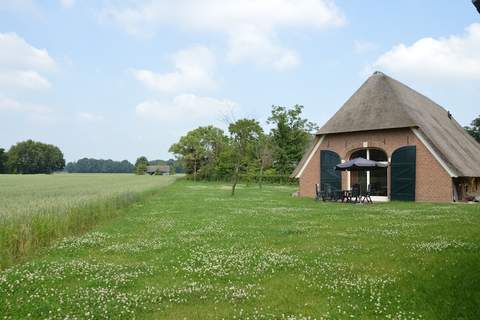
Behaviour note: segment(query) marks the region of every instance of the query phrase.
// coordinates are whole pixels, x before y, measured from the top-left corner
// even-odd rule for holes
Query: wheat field
[[[0,175],[0,268],[8,265],[31,253],[37,248],[47,245],[53,240],[59,237],[84,231],[101,220],[115,215],[118,209],[139,199],[145,192],[155,190],[172,182],[175,177],[165,176],[139,176],[131,174],[56,174],[52,175]]]

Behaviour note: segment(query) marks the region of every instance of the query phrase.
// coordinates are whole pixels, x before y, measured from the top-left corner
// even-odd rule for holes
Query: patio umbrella
[[[380,168],[384,168],[388,166],[387,164],[370,160],[369,160],[359,157],[343,163],[336,165],[335,170],[342,171],[367,171],[374,170]]]

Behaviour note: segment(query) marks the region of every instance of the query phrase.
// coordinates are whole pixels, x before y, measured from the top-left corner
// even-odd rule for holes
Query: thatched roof
[[[400,128],[417,128],[427,143],[446,165],[453,176],[474,177],[480,177],[480,144],[474,140],[452,116],[449,112],[428,98],[396,80],[380,72],[375,72],[354,94],[330,120],[316,133],[320,136],[328,134]]]

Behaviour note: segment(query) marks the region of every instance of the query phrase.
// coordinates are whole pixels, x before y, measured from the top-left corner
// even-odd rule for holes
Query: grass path
[[[261,191],[255,186],[250,187],[240,186],[235,198],[229,197],[229,186],[178,181],[145,202],[128,207],[121,216],[80,237],[66,238],[28,262],[0,272],[0,318],[11,319],[37,318],[48,319],[345,319],[480,319],[480,209],[477,205],[442,205],[397,203],[368,206],[317,203],[309,199],[290,198],[292,187],[268,186]]]

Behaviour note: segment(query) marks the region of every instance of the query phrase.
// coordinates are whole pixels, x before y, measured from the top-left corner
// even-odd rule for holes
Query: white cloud
[[[46,49],[39,49],[27,43],[25,40],[14,33],[0,33],[0,66],[3,68],[12,68],[19,69],[17,68],[39,69],[49,71],[55,70],[55,63],[48,53]]]
[[[252,61],[263,66],[270,66],[279,71],[288,69],[296,66],[300,63],[300,59],[297,53],[293,50],[283,47],[276,43],[265,34],[247,31],[243,32],[239,31],[231,35],[229,42],[230,49],[228,55],[228,60],[233,63],[239,63],[243,61]]]
[[[480,80],[480,23],[475,23],[466,28],[466,33],[460,36],[455,35],[445,38],[422,38],[409,46],[402,43],[394,47],[389,51],[380,56],[373,65],[368,68],[369,73],[374,69],[380,69],[399,77],[406,78],[433,81]]]
[[[37,6],[33,0],[1,0],[0,3],[0,11],[5,11],[19,13],[24,13],[31,14],[36,16],[40,16],[40,12]]]
[[[201,46],[193,46],[195,47],[180,51],[173,56],[173,63],[175,67],[175,71],[169,73],[159,74],[150,70],[140,69],[132,69],[131,72],[135,78],[151,89],[162,92],[171,93],[201,89],[212,89],[217,86],[213,78],[216,62],[215,56],[208,48]]]
[[[102,17],[114,21],[129,33],[146,37],[153,36],[163,25],[174,25],[190,31],[211,32],[227,35],[229,47],[229,61],[236,63],[243,61],[252,61],[261,65],[267,65],[280,70],[295,66],[300,62],[298,56],[293,50],[284,47],[275,40],[280,31],[292,28],[307,28],[320,29],[342,25],[345,19],[332,0],[239,0],[179,0],[175,1],[163,0],[157,1],[141,1],[133,5],[125,7],[110,7],[103,11]]]
[[[60,5],[64,8],[68,9],[72,8],[75,4],[75,0],[58,0],[60,1]]]
[[[105,118],[104,117],[98,114],[90,112],[81,112],[77,114],[77,115],[80,120],[88,122],[96,122],[101,121]]]
[[[238,103],[225,99],[221,100],[208,97],[201,97],[191,94],[183,94],[175,97],[172,102],[168,103],[153,99],[142,102],[136,106],[136,114],[142,118],[160,120],[164,123],[175,126],[175,123],[181,122],[183,126],[192,123],[198,125],[204,123],[209,123],[215,120],[220,120],[235,111],[238,107]]]
[[[17,88],[29,90],[43,90],[48,89],[52,86],[49,81],[34,71],[28,70],[26,71],[16,70],[14,71],[6,71],[0,72],[0,88]]]
[[[9,112],[22,113],[26,113],[32,115],[42,116],[46,116],[52,114],[53,110],[48,107],[43,105],[23,103],[13,99],[4,96],[0,96],[0,111]]]
[[[48,89],[51,85],[49,81],[39,73],[46,72],[53,72],[56,68],[56,64],[45,49],[38,49],[29,44],[23,39],[14,33],[0,33],[0,89],[16,89],[39,90]]]

